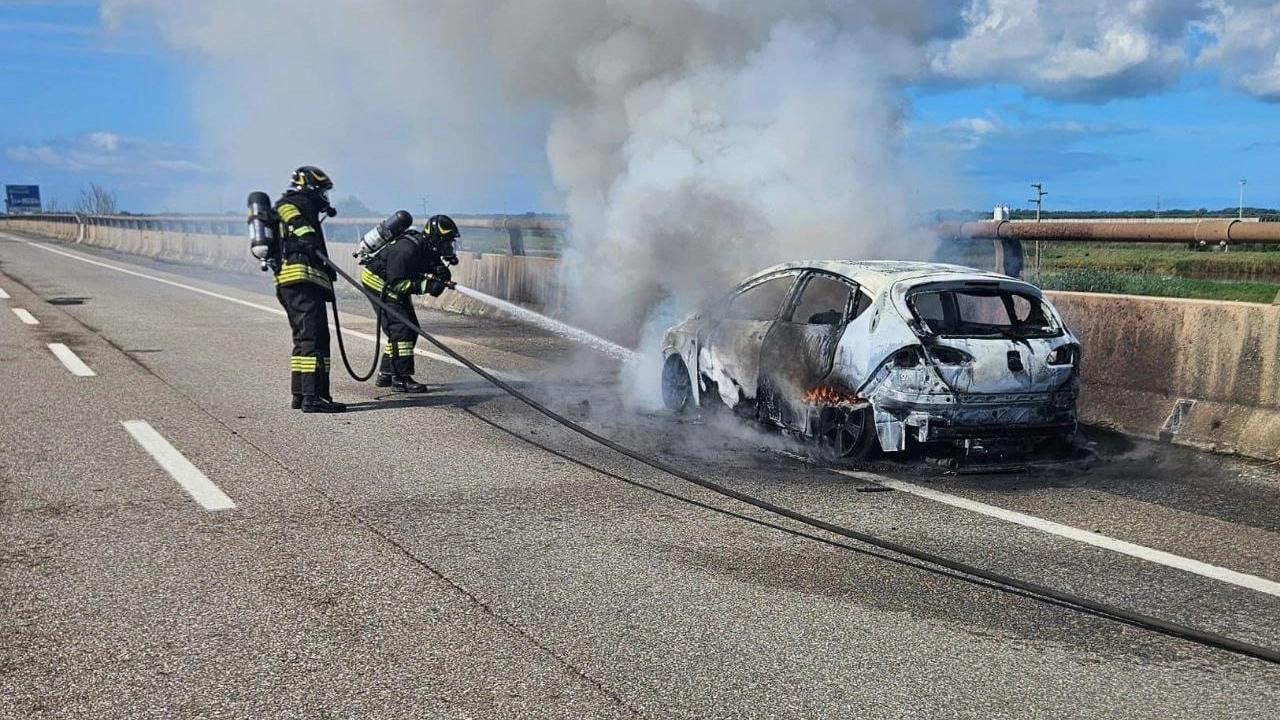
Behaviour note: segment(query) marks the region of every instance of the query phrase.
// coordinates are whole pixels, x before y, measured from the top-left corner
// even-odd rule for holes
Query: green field
[[[1118,244],[1051,242],[1040,245],[1038,268],[1035,243],[1025,243],[1025,278],[1046,289],[1272,303],[1280,291],[1280,252],[1256,249],[1234,248],[1227,252],[1195,251],[1182,244]],[[936,259],[983,268],[994,268],[995,256],[993,243],[986,241],[947,243],[940,247]]]
[[[1183,244],[1126,244],[1050,242],[1040,244],[1038,266],[1036,244],[1025,243],[1025,278],[1046,289],[1272,303],[1280,291],[1280,246],[1271,246],[1274,250],[1236,247],[1227,252],[1196,251]],[[995,267],[994,245],[991,241],[945,242],[934,255],[936,260],[983,268]],[[508,254],[509,242],[505,230],[464,229],[460,249],[470,252]],[[557,255],[563,247],[563,239],[554,235],[525,232],[524,239],[527,255]]]
[[[458,246],[459,251],[473,252],[483,254],[507,254],[511,251],[508,233],[504,230],[494,230],[471,228],[464,228],[461,232],[462,236]],[[563,246],[563,238],[551,233],[541,233],[526,231],[523,235],[526,255],[558,255]]]

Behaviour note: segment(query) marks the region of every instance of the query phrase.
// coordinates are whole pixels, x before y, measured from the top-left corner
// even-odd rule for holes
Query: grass
[[[510,250],[510,241],[506,230],[492,230],[472,228],[463,228],[458,250],[486,254],[508,254]],[[523,236],[526,255],[557,255],[563,247],[563,238],[548,234],[542,235],[526,231]]]
[[[1280,281],[1280,252],[1237,249],[1229,252],[1192,251],[1184,245],[1106,245],[1091,243],[1048,243],[1041,246],[1041,269],[1045,272],[1085,268],[1103,268],[1124,272],[1193,278],[1247,281]],[[1027,266],[1034,266],[1035,243],[1026,243]]]
[[[1227,252],[1194,251],[1183,244],[1122,244],[1047,242],[1040,246],[1040,272],[1035,271],[1036,250],[1034,241],[1024,244],[1026,278],[1046,289],[1251,302],[1271,304],[1280,291],[1280,252],[1237,248]],[[939,249],[937,260],[984,268],[994,268],[995,254],[991,241],[965,243],[948,243]]]
[[[1084,267],[1043,272],[1037,283],[1043,289],[1123,294],[1263,303],[1271,303],[1280,291],[1280,283],[1269,283],[1215,280],[1140,273],[1097,267]]]

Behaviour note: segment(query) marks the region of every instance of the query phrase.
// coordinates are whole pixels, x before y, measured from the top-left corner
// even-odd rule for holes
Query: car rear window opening
[[[1062,332],[1052,313],[1040,298],[1006,289],[983,287],[967,287],[950,289],[919,289],[907,294],[907,303],[922,331],[930,335],[948,337],[967,337],[1038,338],[1059,336]]]

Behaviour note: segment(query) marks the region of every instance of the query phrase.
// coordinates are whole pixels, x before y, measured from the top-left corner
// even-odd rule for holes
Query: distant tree
[[[351,217],[374,217],[379,214],[368,207],[357,197],[352,194],[340,199],[333,203],[334,208],[337,210],[340,216]]]
[[[81,189],[79,199],[75,206],[75,211],[83,214],[100,215],[115,215],[118,210],[116,194],[95,183],[91,183],[86,187]]]

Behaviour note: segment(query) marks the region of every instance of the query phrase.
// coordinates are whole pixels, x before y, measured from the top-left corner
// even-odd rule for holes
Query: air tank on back
[[[364,235],[359,242],[357,250],[353,255],[358,261],[362,265],[374,256],[392,240],[411,227],[414,221],[411,214],[403,210],[399,210]]]
[[[248,230],[251,255],[261,262],[261,269],[265,271],[277,266],[280,253],[279,240],[277,233],[278,225],[270,197],[264,192],[256,191],[249,194],[247,201],[248,217]]]

